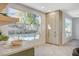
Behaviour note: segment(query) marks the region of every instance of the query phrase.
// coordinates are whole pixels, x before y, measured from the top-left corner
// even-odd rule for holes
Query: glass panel
[[[71,19],[67,18],[65,18],[65,37],[68,38],[72,36],[72,23]]]

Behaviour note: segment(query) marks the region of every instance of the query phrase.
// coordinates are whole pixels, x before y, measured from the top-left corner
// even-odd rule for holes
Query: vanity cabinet
[[[8,56],[34,56],[34,48],[30,48],[32,49],[29,49],[16,53]]]

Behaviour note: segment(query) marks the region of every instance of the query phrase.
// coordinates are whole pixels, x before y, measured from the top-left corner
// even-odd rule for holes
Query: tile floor
[[[74,48],[79,47],[79,40],[73,40],[69,42],[63,46],[57,46],[49,44],[46,44],[35,48],[35,56],[72,56],[72,52]]]

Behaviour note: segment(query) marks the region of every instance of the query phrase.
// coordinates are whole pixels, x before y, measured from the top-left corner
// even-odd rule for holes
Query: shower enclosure
[[[64,42],[67,42],[72,39],[72,19],[67,17],[64,19]]]

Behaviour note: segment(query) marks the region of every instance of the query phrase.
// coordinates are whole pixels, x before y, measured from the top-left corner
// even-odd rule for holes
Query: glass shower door
[[[65,18],[65,37],[66,39],[70,39],[72,35],[72,20],[68,18]]]

